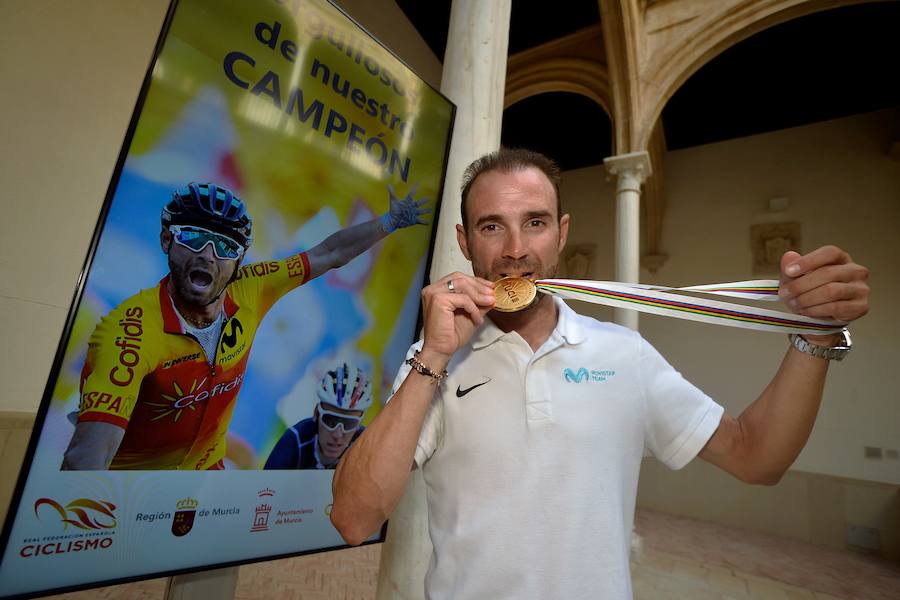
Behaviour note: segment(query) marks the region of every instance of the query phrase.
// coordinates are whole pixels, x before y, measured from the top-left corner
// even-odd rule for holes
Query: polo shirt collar
[[[579,322],[582,317],[568,306],[562,299],[554,296],[553,299],[558,309],[559,316],[555,332],[562,336],[568,344],[576,345],[586,341],[585,329]]]
[[[479,328],[475,332],[470,341],[471,347],[476,350],[487,347],[507,334],[498,328],[488,316]]]
[[[586,340],[583,328],[578,325],[579,315],[557,296],[552,298],[558,309],[558,319],[557,324],[551,336],[556,335],[562,338],[569,344],[579,344]],[[486,318],[482,326],[477,329],[470,342],[471,347],[476,350],[487,347],[507,334],[497,327],[490,318]]]

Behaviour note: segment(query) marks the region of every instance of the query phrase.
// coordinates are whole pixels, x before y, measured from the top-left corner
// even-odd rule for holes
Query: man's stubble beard
[[[525,263],[524,267],[511,263],[507,263],[500,265],[495,264],[487,271],[481,269],[474,263],[472,263],[473,272],[475,276],[493,282],[497,281],[503,277],[502,273],[511,272],[531,272],[529,279],[534,280],[552,278],[557,274],[558,263],[552,264],[549,268],[533,263]]]
[[[170,273],[170,277],[173,283],[173,290],[176,297],[188,307],[195,308],[203,308],[215,302],[224,292],[231,280],[223,286],[221,290],[216,290],[216,282],[217,268],[213,268],[203,269],[215,273],[208,292],[204,294],[195,294],[191,288],[190,273],[194,265],[190,262],[182,268],[177,265],[168,257],[168,265]],[[235,273],[237,268],[237,263],[235,267]]]

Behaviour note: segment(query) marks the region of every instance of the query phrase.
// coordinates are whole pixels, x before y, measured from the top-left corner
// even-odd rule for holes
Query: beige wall
[[[24,413],[0,411],[0,524],[4,521],[26,450],[34,422],[34,416],[30,413]]]
[[[846,248],[858,262],[871,267],[871,313],[852,327],[855,349],[845,362],[832,365],[820,415],[809,443],[794,466],[800,470],[843,477],[900,484],[900,460],[863,458],[863,446],[900,450],[900,371],[894,365],[894,341],[900,338],[900,321],[896,318],[893,298],[900,294],[900,164],[886,154],[892,142],[900,139],[900,110],[895,109],[668,153],[666,157],[665,195],[668,202],[661,246],[671,259],[655,276],[642,271],[642,282],[683,285],[751,279],[750,224],[772,221],[799,221],[802,225],[802,246],[807,251],[831,242]],[[736,415],[748,405],[770,380],[788,344],[784,336],[711,326],[641,314],[641,331],[679,370]],[[613,278],[613,190],[598,167],[564,173],[562,192],[573,217],[571,243],[598,242],[595,278]],[[779,215],[765,212],[769,197],[788,196],[791,208]],[[609,310],[599,309],[600,318],[608,318]]]
[[[770,219],[801,222],[803,250],[808,251],[830,242],[844,247],[860,263],[871,267],[871,313],[852,327],[856,347],[846,361],[832,365],[821,411],[812,437],[795,465],[796,469],[832,475],[900,484],[900,460],[865,460],[864,445],[900,450],[900,404],[897,400],[900,373],[894,364],[894,340],[900,339],[900,321],[896,320],[894,299],[900,292],[900,163],[886,155],[891,143],[900,139],[900,110],[886,111],[671,153],[667,161],[668,212],[662,245],[673,257],[659,277],[669,281],[721,281],[750,274],[749,225]],[[645,331],[665,354],[677,356],[678,365],[734,413],[744,409],[769,378],[785,347],[783,336],[734,331],[647,319]],[[765,214],[766,202],[776,195],[790,198],[790,209],[782,215]]]
[[[166,0],[90,1],[68,2],[56,0],[36,2],[9,2],[0,4],[0,67],[5,83],[0,88],[0,127],[3,143],[0,178],[4,183],[4,219],[0,220],[0,270],[0,328],[5,333],[0,368],[3,383],[0,410],[36,411],[113,168],[166,11]]]
[[[381,41],[404,61],[414,71],[435,89],[439,89],[442,72],[441,57],[436,57],[405,15],[393,0],[333,0],[375,37]]]
[[[0,88],[0,129],[3,133],[0,178],[4,186],[4,218],[0,220],[0,325],[4,341],[0,363],[0,410],[34,413],[38,406],[115,163],[168,6],[168,0],[43,0],[0,3],[0,69],[5,83]],[[364,26],[406,60],[428,83],[439,86],[441,66],[393,0],[346,0],[339,3]]]
[[[877,549],[866,548],[886,558],[900,561],[900,489],[896,485],[871,482],[792,470],[775,486],[749,486],[702,460],[695,460],[679,472],[673,472],[655,459],[649,458],[643,461],[637,499],[639,507],[787,538],[836,549],[853,548],[847,534],[852,526],[876,531]]]

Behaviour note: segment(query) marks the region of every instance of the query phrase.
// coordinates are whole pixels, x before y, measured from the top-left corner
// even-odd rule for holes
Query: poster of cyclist
[[[336,462],[379,410],[414,335],[455,107],[327,0],[177,0],[171,9],[121,154],[62,343],[64,350],[48,383],[27,464],[4,530],[0,596],[72,587],[335,547],[342,543],[328,521],[331,479]]]

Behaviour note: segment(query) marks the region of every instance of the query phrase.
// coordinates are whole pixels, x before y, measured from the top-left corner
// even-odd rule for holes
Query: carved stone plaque
[[[780,261],[783,254],[790,250],[801,252],[801,228],[800,223],[794,222],[786,223],[770,223],[751,225],[751,245],[753,261],[753,274],[760,276],[777,276],[780,272]]]

